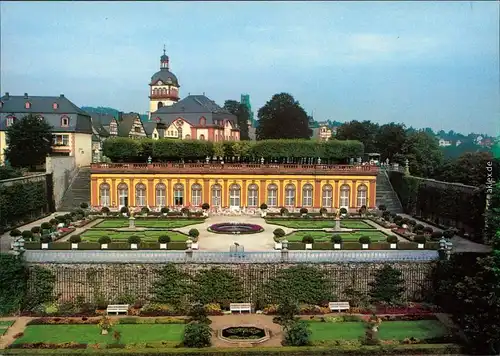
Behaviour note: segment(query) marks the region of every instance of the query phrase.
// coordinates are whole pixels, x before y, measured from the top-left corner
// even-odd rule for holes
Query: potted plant
[[[283,216],[287,216],[289,212],[287,208],[283,207],[281,207],[280,210],[280,215]]]
[[[185,207],[184,207],[181,209],[181,213],[183,217],[187,217],[188,216],[190,212],[189,208]]]
[[[309,235],[305,235],[302,240],[302,243],[306,244],[305,245],[305,249],[308,250],[312,250],[312,246],[314,242],[314,240],[313,236]]]
[[[14,229],[12,230],[11,230],[9,235],[14,238],[22,235],[22,232],[18,229]]]
[[[367,212],[367,208],[366,205],[362,205],[358,212],[359,212],[360,216],[363,216],[361,217],[365,216],[366,212]]]
[[[188,234],[195,243],[198,241],[199,233],[198,229],[194,228],[193,228],[189,230]]]
[[[169,208],[165,207],[162,207],[160,211],[163,216],[167,216],[169,212]]]
[[[207,203],[203,203],[201,207],[202,209],[206,211],[210,209],[210,205]]]
[[[171,240],[169,236],[167,235],[161,235],[160,237],[159,235],[158,241],[160,244],[160,249],[167,249],[167,245]]]
[[[327,216],[327,209],[323,207],[321,208],[320,208],[319,212],[323,218],[326,218]]]
[[[79,244],[81,241],[81,236],[77,234],[78,235],[74,235],[70,236],[71,248],[74,249],[78,249]]]
[[[386,205],[382,204],[381,203],[378,207],[379,210],[382,211],[382,212],[387,210],[387,209]]]
[[[147,216],[150,211],[151,210],[147,207],[142,207],[141,210],[142,215],[145,217],[147,217]]]
[[[299,209],[301,210],[299,211],[302,217],[303,217],[308,214],[308,209],[303,207]]]
[[[41,228],[38,226],[34,226],[36,227],[31,228],[31,232],[35,235],[38,236],[41,232]]]
[[[276,242],[279,242],[279,240],[285,236],[285,231],[281,228],[276,228],[273,232],[274,237]],[[276,241],[277,239],[278,241]]]
[[[422,230],[425,236],[431,236],[431,235],[433,231],[433,229],[431,227],[427,226],[422,229]]]
[[[347,210],[346,208],[340,208],[340,213],[342,217],[345,217],[346,216],[348,211]]]
[[[43,235],[40,240],[41,242],[41,248],[43,249],[47,249],[49,248],[49,244],[51,241],[51,239],[50,235]]]
[[[110,209],[107,207],[102,207],[101,212],[101,213],[103,216],[107,216],[110,212]]]
[[[331,241],[333,243],[334,249],[341,249],[342,245],[342,239],[341,235],[337,234],[336,234],[332,236]]]
[[[262,203],[260,206],[261,213],[261,217],[266,217],[267,213],[267,211],[268,207],[266,203]]]
[[[113,325],[113,324],[110,318],[106,316],[102,316],[102,317],[99,322],[98,325],[101,330],[101,333],[102,335],[106,335],[110,332],[109,331]]]
[[[108,245],[111,243],[111,239],[110,237],[106,235],[107,236],[102,236],[98,239],[98,243],[101,245],[101,249],[108,249]]]
[[[418,249],[422,249],[426,246],[425,245],[427,239],[425,235],[418,235],[413,238],[414,242],[417,243],[417,247]]]
[[[371,242],[371,240],[369,236],[362,236],[359,238],[359,242],[361,245],[362,249],[368,249]]]
[[[398,240],[397,236],[393,235],[391,235],[387,237],[387,241],[390,245],[391,250],[392,249],[396,249],[397,248],[397,244]]]
[[[23,231],[21,235],[24,240],[27,241],[31,241],[33,238],[33,232],[29,230],[24,230],[26,231]]]
[[[130,248],[133,249],[138,249],[138,245],[140,244],[141,240],[141,238],[139,236],[133,235],[128,238],[128,243],[130,244]]]
[[[123,206],[120,210],[120,213],[125,217],[129,216],[128,215],[128,211],[129,212],[128,208],[124,206],[124,208]]]
[[[86,209],[90,206],[86,203],[84,202],[80,204],[80,208],[82,209]]]

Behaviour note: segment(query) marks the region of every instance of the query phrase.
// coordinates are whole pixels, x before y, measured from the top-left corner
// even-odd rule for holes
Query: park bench
[[[349,302],[329,302],[328,306],[331,311],[335,311],[333,310],[340,312],[344,310],[348,310],[350,309],[350,305]]]
[[[107,310],[107,314],[114,313],[117,315],[120,313],[124,313],[128,314],[129,305],[128,304],[126,305],[108,305]]]
[[[275,250],[282,250],[282,243],[280,242],[275,242]]]
[[[242,311],[248,311],[250,314],[252,309],[251,304],[252,303],[230,303],[230,310],[231,312],[235,311],[236,312],[237,310],[240,314]]]
[[[191,247],[193,251],[194,250],[198,250],[199,248],[198,243],[192,243]]]

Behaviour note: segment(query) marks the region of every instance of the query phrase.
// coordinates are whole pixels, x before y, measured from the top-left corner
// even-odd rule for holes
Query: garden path
[[[272,347],[280,347],[283,337],[283,332],[280,325],[273,323],[273,316],[258,314],[230,314],[232,315],[216,316],[211,316],[209,317],[212,322],[210,326],[214,331],[214,335],[212,337],[212,346],[218,348],[228,347],[232,348],[241,346],[237,344],[231,344],[219,339],[217,336],[217,330],[226,327],[231,326],[252,325],[269,329],[271,333],[271,338],[263,343],[259,344],[259,346]]]
[[[0,349],[4,349],[8,347],[12,343],[13,343],[15,339],[14,337],[16,334],[24,332],[28,322],[33,318],[30,317],[19,317],[14,319],[16,320],[13,325],[9,327],[7,331],[4,335],[0,337]],[[12,320],[15,318],[0,318],[0,320]]]
[[[453,244],[453,252],[491,252],[491,247],[489,246],[473,242],[457,235],[456,235],[450,240]],[[421,224],[425,227],[429,226],[435,231],[443,231],[443,230],[431,225],[414,218],[412,216],[405,214],[397,214],[405,218],[412,219],[416,221],[417,223]]]

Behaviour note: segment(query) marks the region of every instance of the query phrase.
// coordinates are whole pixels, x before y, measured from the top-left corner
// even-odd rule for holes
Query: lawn
[[[10,320],[6,321],[0,321],[0,336],[4,335],[7,331],[7,330],[14,322],[13,320]]]
[[[335,220],[324,220],[302,219],[292,219],[288,220],[274,219],[267,219],[265,223],[277,225],[290,228],[299,229],[312,229],[335,228]],[[354,229],[377,229],[364,221],[357,220],[341,220],[341,228]]]
[[[334,233],[340,235],[345,242],[357,242],[361,236],[369,236],[372,242],[386,241],[387,235],[379,231],[375,230],[373,231],[351,232],[344,232]],[[304,236],[309,235],[313,237],[316,242],[329,242],[333,236],[331,232],[317,231],[297,231],[285,236],[289,242],[301,242]]]
[[[126,232],[121,232],[101,230],[90,229],[81,234],[82,241],[87,242],[98,242],[99,238],[103,236],[109,236],[113,242],[127,242],[129,237],[133,235],[141,237],[141,242],[157,242],[159,236],[164,235],[168,235],[172,242],[185,242],[189,237],[179,232],[171,231],[148,231]]]
[[[198,224],[205,222],[203,219],[165,219],[135,219],[135,227],[156,228],[178,228]],[[129,226],[129,219],[110,219],[101,222],[93,227],[96,228],[123,228]]]
[[[118,325],[113,326],[108,335],[100,335],[100,328],[96,325],[31,325],[26,328],[22,337],[16,339],[15,344],[43,342],[50,343],[58,343],[73,342],[89,344],[102,343],[114,343],[113,332],[118,330],[121,334],[121,343],[127,344],[134,343],[169,341],[182,342],[185,324],[132,324]]]
[[[403,340],[410,337],[421,339],[443,336],[447,333],[447,329],[443,324],[436,320],[422,320],[418,321],[390,321],[382,322],[379,329],[379,338],[383,340]],[[364,336],[366,331],[365,323],[359,322],[308,322],[312,332],[311,339],[313,341],[336,340],[340,339],[351,340],[357,339]]]

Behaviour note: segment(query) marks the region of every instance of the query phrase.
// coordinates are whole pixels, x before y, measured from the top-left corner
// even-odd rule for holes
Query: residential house
[[[127,113],[129,114],[120,113],[118,120],[118,136],[123,137],[128,137],[136,139],[144,138],[148,137],[144,126],[139,114],[137,113]]]

